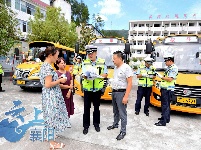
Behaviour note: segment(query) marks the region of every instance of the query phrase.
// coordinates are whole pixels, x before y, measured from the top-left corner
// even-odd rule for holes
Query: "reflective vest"
[[[2,65],[0,63],[0,74],[3,74],[4,73]]]
[[[161,82],[161,88],[169,90],[174,90],[176,81],[176,79],[174,79],[170,82],[163,80]],[[164,73],[164,77],[168,77],[170,72],[174,69],[178,70],[177,69],[177,67],[174,63],[172,66],[168,67]],[[178,71],[177,73],[176,77],[177,79]]]
[[[102,89],[104,85],[104,79],[100,78],[95,78],[97,79],[91,80],[83,79],[82,84],[83,86],[83,90],[86,91],[98,91]],[[98,58],[94,66],[92,66],[91,60],[89,59],[84,60],[83,66],[81,67],[85,67],[86,70],[90,68],[89,67],[94,67],[97,71],[97,72],[99,75],[104,73],[105,60],[100,58]]]
[[[152,87],[153,85],[153,79],[148,77],[141,77],[140,79],[139,77],[138,86],[147,87]],[[149,71],[146,70],[146,66],[144,65],[140,65],[139,69],[140,67],[140,74],[153,75],[155,74],[155,68],[152,66],[150,66]]]
[[[76,75],[78,74],[81,69],[82,66],[80,62],[80,64],[76,63],[75,64],[73,67],[73,74]]]

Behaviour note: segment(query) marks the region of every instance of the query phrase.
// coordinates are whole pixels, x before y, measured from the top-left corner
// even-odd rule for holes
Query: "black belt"
[[[113,89],[112,92],[125,92],[127,90],[125,89]]]

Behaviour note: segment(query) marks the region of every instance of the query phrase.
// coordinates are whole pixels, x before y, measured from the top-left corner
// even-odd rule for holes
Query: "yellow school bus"
[[[171,110],[179,111],[184,112],[190,113],[201,114],[201,67],[200,63],[201,57],[201,38],[197,35],[173,35],[165,37],[163,40],[157,40],[153,41],[155,51],[152,51],[152,56],[154,56],[155,61],[153,64],[156,68],[159,73],[163,74],[166,68],[164,61],[163,56],[166,52],[170,53],[174,55],[174,61],[177,66],[179,71],[175,86],[174,95],[171,100]],[[152,89],[151,99],[150,101],[153,106],[161,107],[161,103],[160,98],[161,95],[160,90],[160,84],[161,80],[157,77],[155,81],[154,80],[154,85]]]
[[[97,57],[104,59],[105,59],[106,64],[108,69],[108,75],[107,79],[103,80],[105,81],[105,84],[102,93],[101,99],[106,100],[112,100],[111,93],[112,93],[111,88],[108,84],[108,79],[113,77],[114,69],[115,66],[114,65],[112,59],[113,52],[119,50],[127,54],[131,53],[130,52],[130,44],[126,42],[123,38],[113,38],[115,37],[110,38],[104,37],[106,38],[96,38],[90,41],[88,45],[92,45],[97,46]],[[80,75],[81,73],[81,69],[79,74],[75,76],[74,85],[75,89],[75,93],[83,97],[84,95],[82,87],[82,80]]]
[[[66,70],[69,70],[70,67],[73,67],[73,59],[75,55],[74,49],[72,48],[67,47],[60,44],[47,41],[36,41],[29,43],[29,48],[27,62],[25,62],[16,66],[15,71],[13,77],[13,84],[16,85],[20,86],[23,90],[24,89],[27,87],[41,88],[42,86],[40,82],[39,77],[40,66],[41,66],[43,62],[40,61],[38,57],[39,57],[39,53],[44,50],[48,46],[54,46],[58,48],[59,48],[60,54],[59,52],[59,57],[63,57],[66,58]],[[81,56],[85,56],[86,55],[82,52],[80,52]],[[64,53],[66,53],[67,57],[64,57]]]

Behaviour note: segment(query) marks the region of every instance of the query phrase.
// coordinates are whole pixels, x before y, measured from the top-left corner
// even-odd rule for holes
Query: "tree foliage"
[[[85,23],[82,23],[81,25],[81,29],[80,34],[83,36],[81,36],[79,41],[80,47],[81,50],[85,50],[85,46],[88,45],[89,41],[93,39],[94,37],[95,39],[95,36],[93,32],[94,28],[93,30],[93,26],[90,26]]]
[[[0,25],[0,55],[7,55],[7,54],[13,46],[16,41],[20,39],[18,37],[20,33],[17,28],[18,24],[18,20],[16,18],[14,13],[11,9],[11,8],[6,6],[4,0],[0,0],[0,14],[1,18]],[[7,5],[9,5],[8,3]]]
[[[110,37],[120,37],[118,38],[123,37],[123,35],[118,33],[118,32],[111,30],[102,30],[101,32],[105,35],[103,36]]]
[[[89,14],[90,16],[89,11],[87,5],[84,4],[83,0],[81,0],[80,4],[77,0],[66,0],[67,2],[71,4],[71,8],[72,12],[71,19],[73,23],[74,21],[77,26],[81,26],[81,23],[85,23],[86,21],[86,24],[89,20]]]
[[[77,41],[78,37],[76,31],[76,26],[73,22],[69,24],[67,20],[65,19],[63,14],[61,14],[61,10],[60,8],[48,7],[46,11],[46,16],[45,18],[38,7],[36,10],[36,11],[35,15],[33,19],[30,19],[29,26],[30,28],[28,36],[29,41],[49,41],[57,43],[58,42],[63,45],[70,47],[74,47],[74,45]]]
[[[95,28],[99,30],[102,30],[105,24],[104,20],[103,20],[99,14],[99,12],[97,15],[95,14],[92,15],[92,21],[94,22],[92,22]]]

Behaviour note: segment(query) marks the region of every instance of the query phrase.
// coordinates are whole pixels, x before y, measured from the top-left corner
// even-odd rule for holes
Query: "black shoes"
[[[171,121],[169,120],[168,119],[166,123],[169,123]],[[158,118],[158,120],[163,120],[163,118]]]
[[[148,116],[149,116],[149,112],[146,112],[145,115]]]
[[[161,122],[160,120],[159,122],[154,124],[157,126],[166,126],[166,124]]]
[[[100,127],[95,127],[95,130],[98,132],[100,132]]]
[[[120,132],[120,133],[117,137],[116,139],[119,140],[123,139],[126,134],[125,132]]]
[[[118,128],[118,126],[115,126],[114,125],[107,127],[108,130],[115,129],[113,128]]]
[[[149,112],[146,112],[145,115],[148,116],[149,116]],[[136,111],[135,114],[138,115],[139,115],[139,112]]]
[[[139,112],[136,111],[135,114],[138,115],[139,115]]]
[[[85,136],[88,132],[88,128],[84,128],[83,133]],[[100,127],[95,127],[95,130],[98,132],[100,132]]]
[[[5,92],[5,90],[1,90],[0,92]]]
[[[85,136],[88,132],[88,128],[84,128],[83,133]]]

